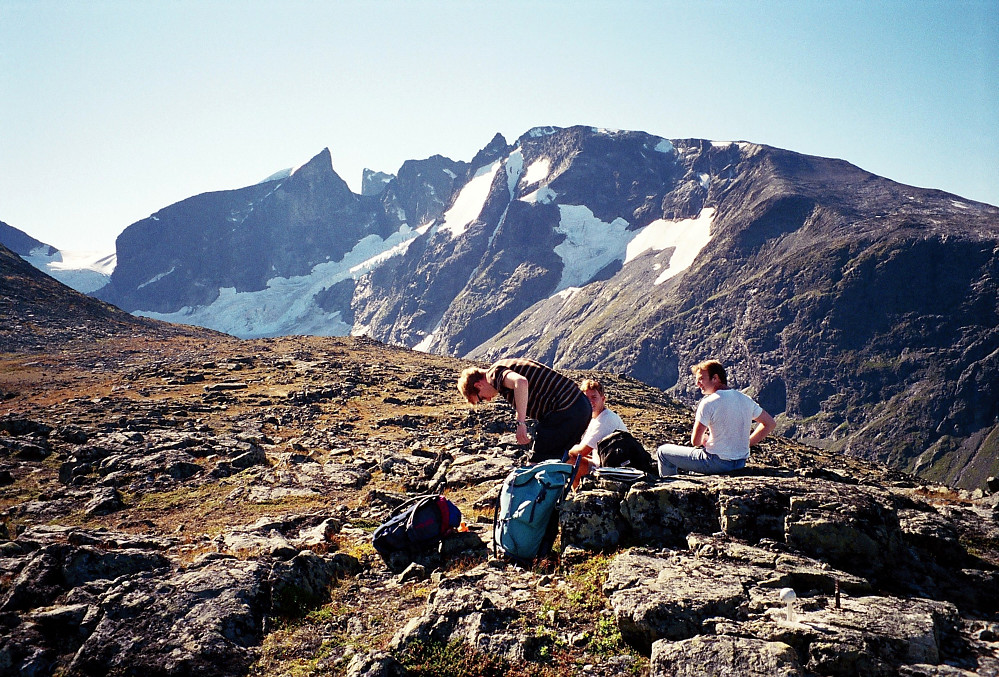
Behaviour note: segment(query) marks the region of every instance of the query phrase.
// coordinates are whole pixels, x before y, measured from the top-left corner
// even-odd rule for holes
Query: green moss
[[[617,623],[612,615],[602,615],[597,621],[594,634],[587,646],[587,651],[598,656],[610,656],[619,655],[625,645]]]
[[[462,641],[453,641],[448,644],[413,642],[395,657],[405,666],[408,674],[414,677],[505,677],[510,674],[510,665],[507,661],[473,650]]]

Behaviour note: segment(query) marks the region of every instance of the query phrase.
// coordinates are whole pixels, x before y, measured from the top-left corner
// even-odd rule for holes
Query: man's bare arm
[[[750,437],[749,442],[751,446],[758,444],[775,429],[776,423],[772,416],[764,410],[759,416],[754,419],[758,424]]]

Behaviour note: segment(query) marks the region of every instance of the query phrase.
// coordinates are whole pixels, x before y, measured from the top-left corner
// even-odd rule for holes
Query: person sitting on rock
[[[660,477],[676,475],[679,469],[709,474],[730,472],[745,467],[751,447],[763,440],[776,426],[774,419],[751,398],[743,393],[728,386],[726,372],[721,363],[715,360],[707,360],[691,367],[697,386],[704,396],[699,402],[691,435],[691,447],[665,443],[656,450]],[[751,424],[755,421],[758,425],[750,432]]]
[[[486,370],[474,367],[461,371],[457,385],[459,391],[470,404],[491,400],[498,394],[515,407],[517,424],[516,437],[519,444],[526,445],[532,442],[525,423],[528,417],[537,420],[530,463],[551,459],[562,460],[572,445],[580,439],[590,420],[591,406],[588,399],[572,380],[552,369],[533,360],[522,358],[505,358],[494,363]]]
[[[606,407],[606,396],[602,385],[599,381],[592,379],[584,379],[580,382],[579,387],[591,404],[592,409],[591,420],[579,443],[574,446],[569,450],[568,463],[575,463],[579,458],[579,466],[573,486],[578,486],[580,479],[595,467],[599,467],[600,463],[596,450],[599,443],[611,433],[617,430],[628,431],[627,427],[618,414]]]

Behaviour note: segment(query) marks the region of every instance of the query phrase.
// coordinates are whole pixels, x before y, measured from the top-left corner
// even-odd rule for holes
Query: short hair
[[[601,396],[605,396],[605,393],[602,384],[598,381],[594,379],[589,379],[584,378],[580,382],[578,387],[581,391],[592,390],[599,392]]]
[[[718,376],[721,383],[727,386],[727,376],[724,366],[717,360],[705,360],[691,367],[691,372],[695,375],[701,372],[706,372],[709,379],[714,376]]]
[[[471,367],[463,370],[460,374],[457,383],[458,390],[467,401],[474,404],[478,400],[478,396],[475,386],[476,383],[486,378],[486,372],[482,368]]]

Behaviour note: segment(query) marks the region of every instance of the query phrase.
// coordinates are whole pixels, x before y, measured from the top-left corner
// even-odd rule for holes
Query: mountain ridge
[[[574,127],[535,127],[510,144],[499,133],[467,164],[438,156],[406,163],[375,195],[353,195],[334,171],[326,149],[290,177],[262,185],[189,198],[129,227],[119,238],[119,267],[97,296],[133,312],[170,321],[204,325],[242,336],[357,334],[433,352],[490,361],[501,354],[531,355],[559,367],[596,368],[629,374],[692,403],[697,398],[686,376],[687,366],[712,355],[730,364],[736,383],[756,394],[790,434],[966,487],[979,486],[999,469],[994,462],[999,400],[996,391],[999,312],[999,209],[938,191],[904,186],[839,160],[808,156],[757,143],[667,139],[642,132]]]
[[[744,677],[996,675],[999,670],[999,486],[956,491],[871,462],[772,435],[753,448],[746,469],[722,476],[689,475],[624,483],[590,474],[560,507],[558,555],[531,566],[491,556],[493,509],[505,477],[525,463],[529,451],[516,443],[510,406],[498,401],[471,408],[454,388],[456,375],[470,362],[357,337],[290,336],[249,340],[137,317],[71,290],[0,247],[0,355],[0,675],[124,675],[415,674],[566,676],[674,675],[688,668],[723,674],[735,663]],[[688,439],[694,412],[653,386],[611,372],[566,371],[573,380],[596,377],[605,385],[611,405],[645,447]],[[372,546],[372,532],[408,499],[443,488],[462,513],[464,526],[431,549],[380,558]]]

